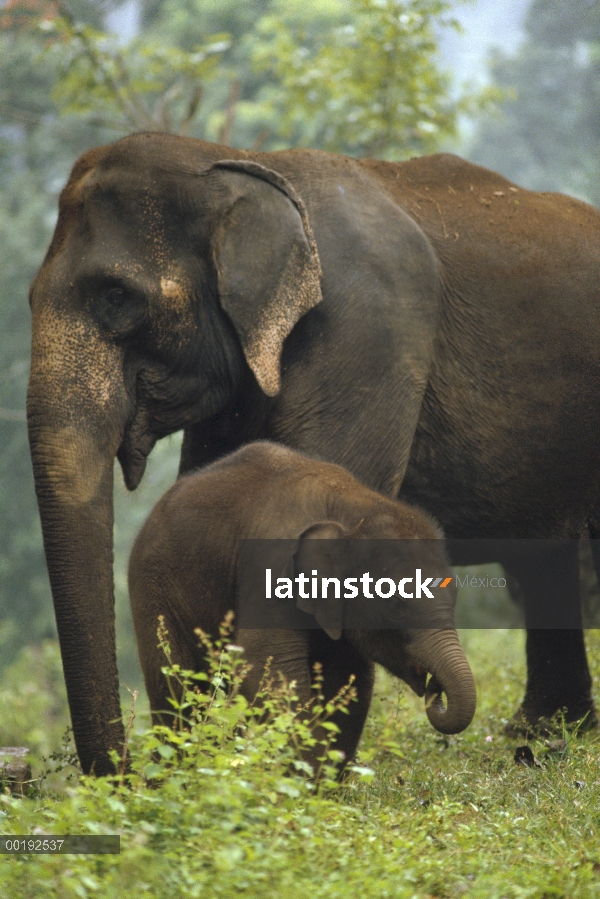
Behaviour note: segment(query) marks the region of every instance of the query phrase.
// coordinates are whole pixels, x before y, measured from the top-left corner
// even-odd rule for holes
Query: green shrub
[[[58,643],[53,640],[46,640],[38,644],[33,644],[23,648],[15,660],[4,670],[0,684],[0,706],[2,722],[2,745],[29,747],[31,764],[39,767],[43,759],[60,745],[61,738],[69,724],[68,708],[60,654]]]
[[[600,899],[600,738],[598,733],[562,734],[566,745],[557,753],[543,738],[529,744],[540,765],[531,768],[514,764],[516,742],[501,735],[503,721],[516,709],[524,685],[523,634],[516,631],[467,631],[461,636],[478,685],[479,705],[473,724],[462,734],[449,737],[434,732],[424,714],[422,702],[393,678],[379,672],[375,697],[360,748],[360,765],[372,763],[376,774],[356,769],[342,785],[333,780],[335,743],[328,737],[322,749],[326,768],[315,779],[305,767],[302,751],[311,744],[310,715],[326,723],[331,709],[316,696],[305,720],[294,714],[293,685],[265,682],[261,704],[248,704],[238,692],[244,662],[224,634],[210,650],[207,680],[172,668],[175,728],[155,728],[131,737],[131,772],[112,779],[83,779],[54,796],[44,788],[29,800],[0,795],[0,830],[5,833],[120,833],[120,856],[40,856],[0,857],[0,897],[10,899],[97,899],[185,899],[196,897],[307,899],[475,899]],[[587,633],[595,686],[600,682],[600,631]]]
[[[27,873],[48,896],[93,896],[102,886],[108,896],[118,895],[124,884],[136,883],[136,893],[160,897],[201,895],[216,875],[223,883],[216,894],[229,895],[229,889],[267,883],[273,865],[286,868],[288,833],[310,833],[315,817],[328,807],[327,795],[340,788],[336,777],[341,754],[333,747],[338,729],[330,719],[335,711],[346,710],[355,693],[349,684],[331,701],[323,700],[321,673],[316,665],[313,701],[299,710],[295,684],[265,673],[257,699],[250,703],[239,691],[248,667],[238,647],[229,642],[231,623],[226,621],[216,641],[198,632],[207,654],[208,671],[197,673],[169,663],[164,669],[172,689],[173,725],[159,724],[131,738],[128,766],[115,754],[113,758],[119,772],[114,778],[83,778],[59,800],[42,792],[33,802],[3,795],[2,830],[6,833],[121,833],[121,856],[76,857],[26,856],[9,858],[0,874],[0,895],[27,896],[16,872]],[[303,756],[316,748],[320,766],[315,771]],[[167,632],[161,629],[158,636],[170,663]],[[245,858],[255,862],[255,870],[242,871],[240,864]],[[370,769],[349,766],[361,777],[370,777]],[[66,866],[70,872],[67,885],[61,878]],[[180,872],[174,877],[172,862]],[[317,744],[316,731],[324,736]]]

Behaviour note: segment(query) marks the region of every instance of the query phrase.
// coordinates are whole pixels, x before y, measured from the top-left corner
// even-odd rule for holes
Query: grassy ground
[[[235,709],[225,709],[210,743],[203,744],[203,763],[172,769],[150,790],[138,779],[123,789],[102,781],[67,786],[60,794],[43,793],[27,800],[0,796],[0,832],[27,833],[38,827],[49,833],[121,832],[121,856],[0,857],[0,896],[12,899],[86,897],[236,897],[296,899],[348,899],[352,897],[415,899],[589,899],[600,896],[600,734],[568,735],[563,750],[551,752],[543,739],[529,744],[541,766],[525,767],[513,761],[517,741],[502,737],[502,725],[515,709],[524,685],[523,633],[515,631],[465,631],[461,636],[477,680],[479,700],[475,721],[463,735],[445,739],[430,728],[419,699],[382,672],[361,748],[360,765],[376,773],[355,772],[343,787],[315,792],[301,775],[289,775],[289,760],[273,741],[273,733],[240,738],[233,727],[225,741],[216,736],[232,725]],[[600,679],[600,632],[587,634],[597,696]],[[282,740],[289,725],[277,719]],[[146,737],[146,772],[152,745]]]

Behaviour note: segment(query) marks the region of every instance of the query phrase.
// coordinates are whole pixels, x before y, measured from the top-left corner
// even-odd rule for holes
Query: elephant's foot
[[[546,737],[562,733],[565,727],[571,731],[586,731],[598,727],[599,721],[595,706],[591,703],[586,703],[584,707],[574,710],[567,707],[559,708],[552,714],[548,714],[547,709],[541,713],[533,707],[524,703],[507,723],[503,731],[506,736],[520,738]]]
[[[528,667],[528,677],[524,700],[508,726],[512,733],[522,735],[527,733],[541,735],[560,732],[565,725],[570,729],[587,729],[598,725],[598,720],[592,697],[592,683],[586,656],[583,632],[575,629],[565,630],[528,630],[526,647]]]
[[[570,540],[560,543],[540,541],[541,547],[534,553],[513,559],[509,566],[510,573],[517,579],[525,597],[525,609],[528,625],[526,645],[527,665],[527,682],[524,699],[520,708],[507,726],[506,732],[512,735],[537,734],[560,731],[565,724],[571,729],[594,727],[598,722],[592,696],[592,682],[587,661],[584,635],[581,626],[581,603],[579,577],[578,541]],[[566,628],[552,626],[552,622],[572,621],[572,627]],[[543,622],[545,627],[531,627],[530,622]]]

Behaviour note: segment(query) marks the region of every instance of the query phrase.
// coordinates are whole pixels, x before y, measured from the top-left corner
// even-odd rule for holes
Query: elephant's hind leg
[[[584,719],[584,727],[595,726],[597,721],[591,690],[592,683],[587,661],[581,618],[581,603],[579,583],[578,541],[572,540],[543,554],[511,561],[506,567],[517,579],[524,595],[527,627],[526,655],[527,659],[527,686],[523,703],[506,729],[508,733],[536,732],[547,728],[550,720],[557,712],[564,712],[566,723]]]

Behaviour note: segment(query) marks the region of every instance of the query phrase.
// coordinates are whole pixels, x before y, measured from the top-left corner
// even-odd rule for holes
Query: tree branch
[[[154,130],[155,126],[151,115],[144,103],[140,101],[132,89],[128,72],[121,55],[118,51],[111,57],[116,67],[122,83],[115,79],[106,65],[105,61],[94,45],[88,40],[84,32],[78,28],[74,18],[61,0],[57,0],[57,7],[61,17],[65,20],[80,43],[85,54],[94,68],[100,75],[124,113],[134,127],[141,130]]]
[[[219,131],[218,138],[218,143],[226,145],[230,145],[231,133],[235,117],[236,109],[240,93],[240,81],[237,79],[231,82],[229,92],[225,119]]]

